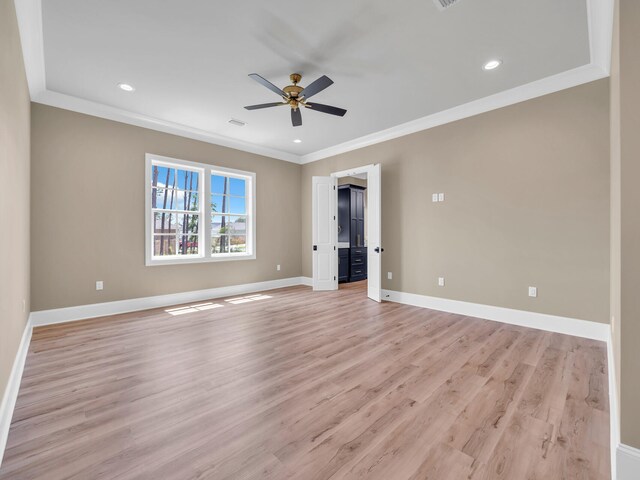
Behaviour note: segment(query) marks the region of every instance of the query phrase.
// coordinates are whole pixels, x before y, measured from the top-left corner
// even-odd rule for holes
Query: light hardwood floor
[[[0,475],[0,479],[303,479],[459,480],[464,479],[610,479],[606,352],[604,343],[391,303],[377,304],[367,299],[362,285],[354,284],[335,292],[313,293],[306,287],[292,287],[234,299],[211,300],[190,308],[161,309],[39,328],[34,332]]]

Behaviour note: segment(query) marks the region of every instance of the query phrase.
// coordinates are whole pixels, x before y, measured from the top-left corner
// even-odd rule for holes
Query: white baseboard
[[[175,305],[229,296],[238,295],[297,285],[306,285],[306,279],[302,277],[291,277],[289,278],[223,287],[202,290],[116,301],[32,312],[31,316],[34,327],[85,319]]]
[[[606,342],[609,336],[609,325],[601,323],[533,312],[448,299],[388,290],[382,290],[382,299],[389,301],[458,314],[548,331],[598,340]]]
[[[0,466],[1,466],[13,414],[18,394],[27,355],[29,348],[32,332],[32,326],[31,317],[29,317],[22,336],[9,378],[9,379],[0,404]]]
[[[303,285],[312,287],[313,285],[313,279],[310,277],[300,277],[301,284]]]
[[[616,480],[636,480],[640,479],[640,450],[621,443],[617,448],[616,462],[617,464],[617,475]]]

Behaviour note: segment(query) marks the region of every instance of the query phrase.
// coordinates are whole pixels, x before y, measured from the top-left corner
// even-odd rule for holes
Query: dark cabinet
[[[355,247],[350,249],[350,270],[349,281],[356,281],[363,280],[367,278],[367,247]]]
[[[351,199],[350,204],[350,239],[351,247],[363,247],[365,238],[364,231],[364,197],[365,193],[363,188],[357,188],[352,186],[350,194]]]
[[[349,243],[350,248],[339,249],[339,281],[355,281],[367,279],[367,249],[365,245],[365,200],[366,188],[355,185],[340,185],[338,189],[338,242]]]
[[[338,278],[338,282],[345,282],[349,281],[349,259],[350,257],[348,248],[339,248],[338,251],[338,259],[339,263],[338,268],[339,273]]]

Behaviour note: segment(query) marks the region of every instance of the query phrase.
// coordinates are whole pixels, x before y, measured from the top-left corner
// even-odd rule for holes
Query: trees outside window
[[[147,155],[147,217],[149,221],[147,232],[147,265],[255,258],[255,174],[151,155]]]

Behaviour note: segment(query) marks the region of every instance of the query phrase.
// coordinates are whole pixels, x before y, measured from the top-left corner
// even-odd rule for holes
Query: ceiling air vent
[[[436,5],[440,10],[444,10],[459,2],[461,0],[433,0]]]
[[[236,126],[242,127],[246,125],[246,122],[241,121],[236,119],[231,119],[227,122],[229,123]]]

